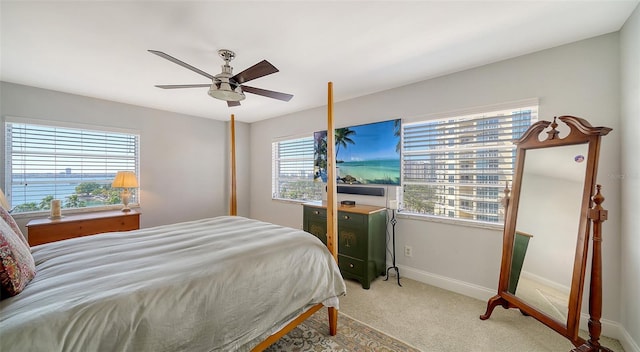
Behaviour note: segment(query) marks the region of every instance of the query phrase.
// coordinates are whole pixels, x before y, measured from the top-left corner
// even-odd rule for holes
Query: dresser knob
[[[350,268],[354,268],[354,264],[352,263],[350,263],[349,266]]]
[[[319,215],[320,213],[320,212],[316,210],[315,212],[314,210],[314,214],[316,215]]]
[[[350,219],[351,218],[347,215],[345,215],[342,217],[346,220]]]

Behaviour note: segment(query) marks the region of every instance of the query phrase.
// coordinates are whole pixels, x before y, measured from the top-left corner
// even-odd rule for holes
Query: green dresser
[[[338,206],[338,264],[343,277],[358,280],[365,289],[369,289],[371,281],[377,277],[385,274],[386,256],[386,208],[376,206],[357,205],[353,206]],[[327,242],[326,205],[316,202],[304,204],[303,227],[304,231],[308,232],[318,237],[323,243]]]
[[[520,231],[516,231],[516,235],[514,241],[514,246],[512,259],[512,263],[509,282],[508,291],[513,294],[516,294],[517,287],[522,269],[526,253],[529,241],[533,236],[529,234]]]

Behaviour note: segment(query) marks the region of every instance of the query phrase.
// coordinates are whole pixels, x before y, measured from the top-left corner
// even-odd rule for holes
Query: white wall
[[[630,18],[624,26],[620,36],[621,48],[621,98],[622,111],[621,128],[622,152],[621,156],[622,162],[621,179],[623,191],[621,201],[622,222],[621,227],[621,306],[621,322],[635,342],[635,346],[624,346],[629,351],[640,352],[640,307],[638,303],[640,295],[640,241],[638,200],[640,199],[640,165],[639,161],[640,145],[640,6],[638,6]],[[608,232],[603,239],[607,242]]]
[[[602,184],[609,216],[603,227],[604,287],[603,318],[621,323],[628,335],[632,351],[640,351],[640,306],[637,302],[640,292],[640,237],[637,233],[637,201],[640,197],[640,172],[637,157],[639,151],[640,117],[640,15],[638,8],[619,34],[614,33],[466,71],[335,104],[336,126],[340,127],[401,117],[407,121],[420,120],[421,116],[536,97],[540,97],[540,117],[546,119],[566,114],[587,118],[594,126],[609,126],[614,130],[603,139],[598,182]],[[142,223],[143,227],[224,214],[228,212],[228,124],[221,122],[8,83],[0,81],[0,116],[14,116],[133,128],[141,133],[141,168]],[[411,244],[415,255],[409,259],[397,253],[403,276],[411,277],[486,299],[496,291],[502,242],[501,230],[471,227],[401,217],[396,228],[398,249]],[[326,128],[326,108],[319,108],[248,125],[237,123],[238,180],[239,214],[299,228],[302,222],[302,208],[299,204],[271,201],[271,143],[273,138],[303,134]],[[368,203],[385,204],[386,198],[375,197]],[[190,181],[178,184],[176,180],[184,176]],[[336,97],[340,97],[340,86],[335,86]],[[0,144],[4,147],[4,136],[0,136]]]
[[[529,241],[522,270],[551,281],[568,293],[571,285],[579,224],[578,220],[581,214],[581,203],[584,182],[572,181],[566,179],[554,178],[533,174],[526,174],[522,182],[526,186],[522,187],[516,229],[532,235]]]
[[[614,130],[603,139],[598,182],[602,184],[610,219],[604,223],[604,318],[619,322],[620,276],[620,179],[614,175],[620,175],[620,122],[619,35],[614,33],[489,65],[346,101],[336,103],[334,109],[336,127],[372,122],[401,117],[408,121],[420,120],[422,116],[537,97],[540,99],[540,118],[549,120],[556,115],[575,115],[586,119],[596,126],[609,126]],[[499,274],[502,240],[501,230],[471,227],[401,217],[397,225],[397,249],[409,245],[413,247],[414,257],[408,258],[398,253],[398,263],[405,275],[485,299],[495,293]],[[300,205],[271,200],[270,169],[270,144],[274,138],[290,135],[306,134],[326,128],[326,108],[318,108],[251,124],[251,167],[253,174],[251,181],[251,217],[295,227],[301,227],[302,210]],[[336,100],[340,98],[340,85],[333,87]]]
[[[141,227],[147,227],[220,215],[228,214],[228,124],[224,122],[112,102],[4,82],[0,82],[1,86],[0,114],[4,123],[4,116],[10,116],[61,121],[101,126],[113,126],[137,130],[140,134],[140,165]],[[248,148],[243,142],[239,147],[240,159],[248,160]],[[247,138],[248,128],[245,124],[239,124],[240,138]],[[241,199],[239,209],[248,215],[248,201]],[[4,133],[0,138],[2,148],[1,158],[4,165]],[[17,216],[21,226],[28,221]],[[241,169],[238,174],[247,175],[246,169]],[[248,167],[246,161],[240,163],[240,167]],[[246,188],[246,179],[238,188]]]

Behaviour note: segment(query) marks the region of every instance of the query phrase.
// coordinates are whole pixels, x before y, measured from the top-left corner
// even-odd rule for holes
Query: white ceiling
[[[4,81],[226,121],[233,112],[238,121],[251,122],[325,105],[327,81],[334,81],[334,100],[339,101],[373,93],[466,69],[619,30],[637,5],[638,1],[341,1],[201,1],[197,2],[175,1],[40,1],[1,1],[1,24],[0,80]],[[163,90],[153,86],[157,84],[209,83],[206,78],[146,51],[150,49],[162,51],[213,75],[219,73],[222,62],[216,51],[223,48],[237,52],[232,64],[235,74],[265,58],[281,71],[249,82],[251,86],[293,94],[294,98],[289,103],[247,93],[240,107],[228,108],[225,102],[209,97],[206,88]]]

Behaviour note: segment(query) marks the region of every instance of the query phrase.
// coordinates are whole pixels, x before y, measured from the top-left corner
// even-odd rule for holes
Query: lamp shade
[[[136,176],[134,172],[130,171],[118,171],[112,183],[112,188],[137,188],[138,184]]]

